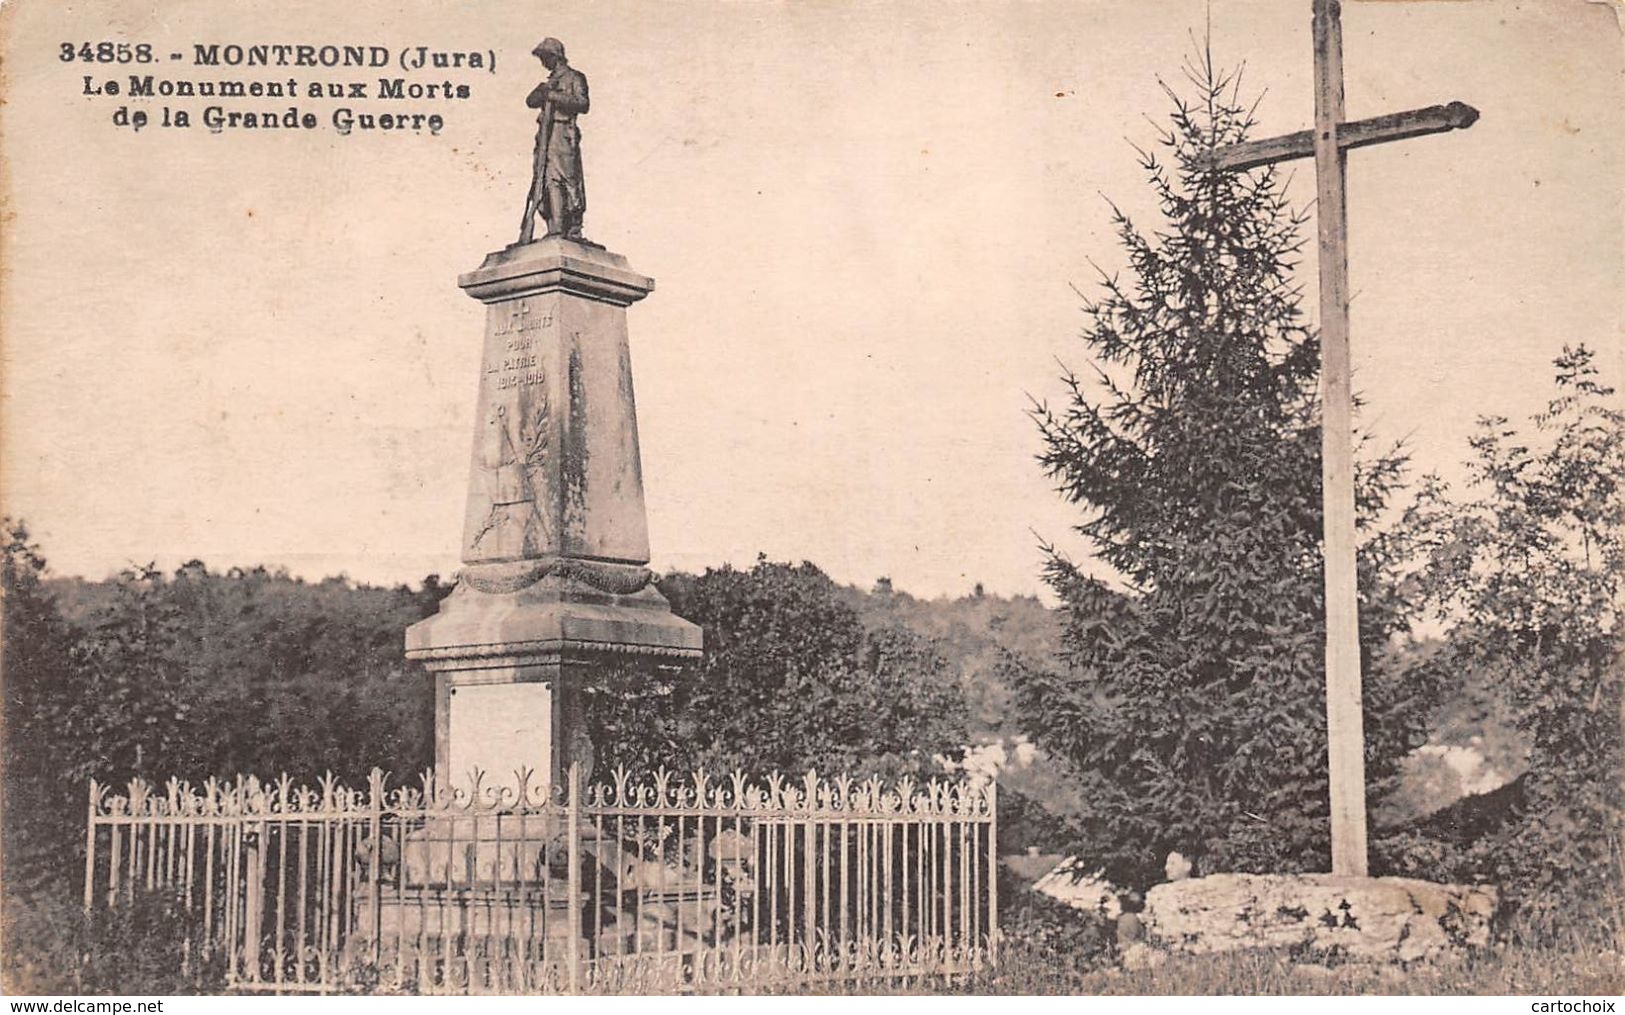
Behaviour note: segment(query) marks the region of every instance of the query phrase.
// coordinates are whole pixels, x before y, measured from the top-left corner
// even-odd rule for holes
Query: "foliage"
[[[11,994],[69,993],[87,995],[141,995],[220,994],[225,988],[225,956],[202,957],[188,944],[187,933],[197,930],[183,900],[165,892],[153,892],[122,901],[117,906],[87,915],[68,895],[43,893],[25,906],[8,906],[3,926],[8,949],[2,972],[4,991]]]
[[[127,571],[94,591],[76,588],[70,610],[58,602],[45,575],[45,561],[23,525],[7,523],[4,553],[6,714],[5,833],[8,891],[73,879],[82,860],[84,808],[89,779],[117,785],[137,775],[161,782],[172,776],[193,781],[245,771],[313,780],[329,769],[345,780],[362,781],[373,765],[410,773],[428,764],[432,722],[430,682],[400,657],[402,629],[433,609],[440,588],[431,582],[421,591],[359,588],[339,578],[313,584],[261,568],[214,573],[195,560],[168,576],[150,566]]]
[[[923,600],[897,588],[883,596],[849,587],[841,590],[839,598],[853,609],[869,630],[896,625],[934,642],[958,671],[958,680],[970,710],[972,740],[1020,734],[1011,714],[1012,691],[1004,681],[1004,662],[1009,655],[1035,660],[1051,659],[1059,649],[1060,616],[1033,596],[1006,597],[987,595],[986,590],[956,599]]]
[[[1117,921],[1102,910],[1091,911],[1075,908],[1034,890],[1005,865],[1001,865],[999,875],[1000,921],[1001,943],[1047,956],[1050,964],[1080,974],[1109,968],[1118,959],[1116,938]]]
[[[1511,704],[1516,724],[1530,744],[1522,817],[1478,842],[1472,862],[1490,870],[1521,908],[1527,930],[1539,934],[1602,917],[1617,922],[1625,901],[1620,851],[1622,792],[1622,651],[1625,640],[1625,417],[1612,402],[1613,391],[1599,383],[1591,350],[1566,348],[1555,361],[1557,393],[1528,432],[1497,415],[1480,419],[1468,483],[1476,498],[1454,503],[1442,481],[1430,477],[1409,515],[1422,553],[1412,586],[1451,627],[1445,654],[1450,666],[1487,671]]]
[[[8,524],[4,558],[6,717],[10,764],[5,771],[6,923],[8,939],[27,935],[38,947],[7,949],[3,970],[9,983],[36,977],[49,966],[68,976],[93,935],[146,924],[104,917],[94,926],[77,923],[86,784],[91,777],[117,786],[136,774],[157,780],[285,771],[301,782],[328,772],[357,783],[374,764],[404,775],[427,765],[432,744],[430,683],[401,657],[401,631],[434,610],[445,588],[431,579],[419,590],[367,588],[338,578],[312,584],[261,568],[218,573],[194,561],[168,575],[149,565],[101,583],[48,577],[45,560],[23,526]],[[954,755],[968,740],[960,676],[934,641],[889,618],[864,618],[818,568],[761,562],[747,572],[726,568],[668,578],[662,586],[681,612],[704,625],[711,651],[706,663],[691,672],[631,667],[608,672],[586,690],[601,756],[609,764],[840,770],[940,774],[933,754]],[[117,940],[93,938],[114,969],[125,953]],[[78,989],[60,978],[52,989]]]
[[[1294,276],[1304,220],[1292,212],[1273,166],[1237,175],[1206,170],[1199,161],[1211,148],[1242,141],[1254,122],[1232,85],[1206,61],[1188,70],[1198,101],[1174,100],[1170,127],[1159,140],[1169,162],[1150,152],[1141,157],[1164,222],[1149,234],[1112,208],[1131,279],[1102,276],[1103,296],[1086,302],[1084,340],[1094,368],[1092,381],[1067,371],[1065,405],[1034,409],[1044,446],[1040,461],[1064,497],[1086,509],[1079,530],[1114,573],[1115,585],[1052,552],[1046,575],[1068,614],[1059,673],[1023,666],[1015,675],[1018,709],[1037,743],[1071,763],[1092,809],[1081,848],[1122,884],[1144,884],[1157,876],[1164,854],[1176,849],[1199,858],[1202,869],[1289,871],[1326,868],[1329,839],[1326,790],[1317,339],[1302,319]],[[1403,534],[1377,532],[1375,524],[1400,481],[1404,460],[1397,452],[1367,459],[1357,479],[1357,504],[1364,540],[1359,561],[1368,779],[1381,792],[1404,754],[1421,743],[1442,676],[1436,667],[1402,675],[1384,649],[1406,620],[1390,574],[1408,548]]]
[[[41,580],[47,564],[24,524],[4,523],[4,550],[0,557],[0,587],[4,616],[0,672],[3,676],[6,762],[3,799],[3,841],[8,889],[24,890],[51,862],[63,842],[72,842],[83,812],[67,802],[80,800],[84,789],[65,799],[60,792],[67,779],[55,771],[57,760],[74,746],[58,740],[67,725],[67,714],[77,706],[68,688],[78,633],[60,617],[55,599]]]
[[[601,737],[599,753],[611,763],[632,763],[654,743],[661,755],[645,760],[680,767],[703,765],[725,769],[878,773],[886,775],[933,772],[932,755],[954,755],[966,742],[966,707],[953,670],[933,642],[895,624],[868,630],[828,577],[812,564],[773,563],[761,558],[752,569],[713,568],[700,575],[671,575],[659,585],[677,613],[703,626],[706,640],[705,662],[683,674],[655,675],[640,691],[627,672],[612,676],[595,709],[599,729],[620,734]]]
[[[1448,676],[1449,692],[1431,717],[1429,743],[1404,760],[1398,786],[1371,815],[1376,829],[1396,829],[1449,809],[1454,803],[1472,795],[1483,795],[1520,777],[1527,767],[1528,738],[1516,728],[1510,702],[1492,673],[1477,665],[1459,665],[1450,654],[1442,631],[1410,642],[1401,649],[1411,657],[1407,665],[1418,667],[1432,665]],[[1427,540],[1415,538],[1421,551]]]

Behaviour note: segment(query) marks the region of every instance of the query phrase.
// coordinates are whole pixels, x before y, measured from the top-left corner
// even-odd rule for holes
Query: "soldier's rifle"
[[[521,242],[527,242],[533,233],[533,221],[545,188],[545,173],[553,126],[553,103],[550,90],[549,97],[544,100],[541,115],[542,126],[538,141],[538,146],[533,158],[533,174],[526,202],[526,208],[521,230]]]

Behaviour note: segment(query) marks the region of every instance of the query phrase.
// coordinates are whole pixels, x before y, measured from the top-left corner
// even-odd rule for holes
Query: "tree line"
[[[82,859],[88,781],[119,786],[134,776],[154,780],[286,774],[309,783],[329,772],[355,786],[376,766],[405,782],[433,763],[431,676],[402,656],[403,629],[433,612],[451,587],[432,575],[417,586],[373,587],[338,578],[312,582],[266,568],[214,570],[195,560],[168,574],[152,566],[132,568],[103,583],[50,577],[43,552],[21,522],[7,522],[0,572],[4,590],[5,750],[4,840],[8,896],[42,887],[65,895]],[[955,757],[974,736],[961,670],[937,641],[894,620],[863,615],[862,594],[839,586],[816,566],[758,560],[753,566],[665,576],[658,584],[679,613],[703,625],[709,647],[704,662],[681,671],[605,666],[585,689],[593,738],[605,766],[721,770],[942,775],[938,757]]]

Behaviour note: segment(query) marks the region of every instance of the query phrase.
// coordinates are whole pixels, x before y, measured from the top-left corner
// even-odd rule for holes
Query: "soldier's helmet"
[[[563,43],[555,38],[549,37],[543,39],[532,51],[533,55],[540,57],[546,53],[560,59],[565,58],[565,51]]]

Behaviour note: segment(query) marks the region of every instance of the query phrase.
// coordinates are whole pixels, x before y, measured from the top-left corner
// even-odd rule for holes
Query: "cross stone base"
[[[1447,885],[1399,877],[1355,877],[1325,874],[1289,875],[1220,874],[1156,885],[1147,894],[1143,922],[1150,949],[1205,954],[1256,948],[1282,948],[1333,953],[1350,958],[1407,962],[1436,957],[1452,950],[1487,946],[1498,894],[1492,886]]]

